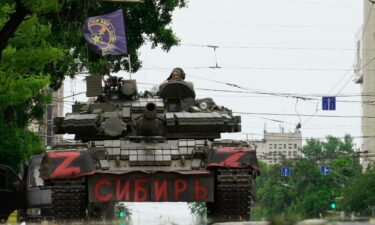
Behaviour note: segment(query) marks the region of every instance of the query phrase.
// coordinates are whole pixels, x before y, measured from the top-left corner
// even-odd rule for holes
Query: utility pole
[[[215,57],[215,66],[210,66],[210,68],[217,69],[217,68],[221,68],[218,64],[217,59],[216,48],[220,47],[219,46],[211,45],[207,45],[207,47],[212,48],[213,48]]]

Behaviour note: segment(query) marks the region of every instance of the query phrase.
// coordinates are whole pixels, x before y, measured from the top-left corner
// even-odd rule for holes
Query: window
[[[294,144],[294,149],[297,149],[297,144]]]
[[[291,156],[291,151],[288,151],[288,156]]]
[[[277,144],[274,144],[274,149],[277,149]]]
[[[271,144],[269,144],[269,149],[272,149],[273,145]]]
[[[279,144],[279,149],[282,149],[283,145],[281,144]]]
[[[7,189],[6,180],[6,170],[1,168],[0,169],[0,189]]]
[[[33,187],[42,186],[44,185],[44,183],[40,176],[39,167],[34,167],[30,169],[31,172],[29,176],[29,187]]]
[[[47,105],[46,112],[47,121],[48,120],[50,120],[50,122],[53,118],[53,105]]]
[[[18,189],[20,186],[20,180],[19,180],[17,175],[11,171],[9,169],[7,172],[7,185],[8,189],[14,190],[17,186]]]
[[[287,148],[285,143],[284,145],[284,149],[286,149]]]
[[[53,125],[52,123],[48,123],[47,126],[47,134],[46,138],[47,146],[53,146]]]

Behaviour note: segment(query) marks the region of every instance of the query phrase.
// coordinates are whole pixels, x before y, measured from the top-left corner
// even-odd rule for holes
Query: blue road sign
[[[285,177],[289,177],[291,175],[291,171],[290,167],[282,167],[281,170],[281,175]]]
[[[330,173],[329,168],[329,166],[325,165],[321,166],[320,172],[322,172],[320,173],[326,175]]]
[[[322,97],[322,109],[325,110],[336,110],[336,97]]]

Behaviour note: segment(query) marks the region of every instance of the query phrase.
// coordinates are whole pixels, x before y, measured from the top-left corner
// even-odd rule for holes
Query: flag
[[[83,28],[84,37],[88,43],[91,48],[98,54],[103,56],[108,54],[113,55],[125,55],[128,53],[127,48],[126,36],[124,18],[122,9],[103,15],[92,17],[88,17],[85,21]]]

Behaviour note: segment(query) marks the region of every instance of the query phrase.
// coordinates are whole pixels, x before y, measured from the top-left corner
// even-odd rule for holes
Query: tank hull
[[[248,219],[253,195],[252,181],[259,173],[255,150],[251,149],[248,143],[228,140],[217,141],[223,132],[241,132],[241,117],[233,115],[230,109],[216,105],[212,98],[196,99],[193,86],[182,80],[165,82],[160,87],[159,94],[138,95],[135,81],[114,77],[110,77],[104,81],[104,89],[100,78],[91,76],[87,78],[88,84],[87,90],[97,90],[87,96],[96,97],[95,101],[74,104],[72,113],[68,113],[65,117],[55,118],[54,122],[56,134],[75,134],[75,144],[64,143],[58,144],[51,150],[46,152],[41,167],[41,177],[51,185],[53,210],[56,218],[66,220],[87,217],[100,218],[113,216],[113,208],[116,202],[206,202],[210,216],[230,218],[233,220]]]

